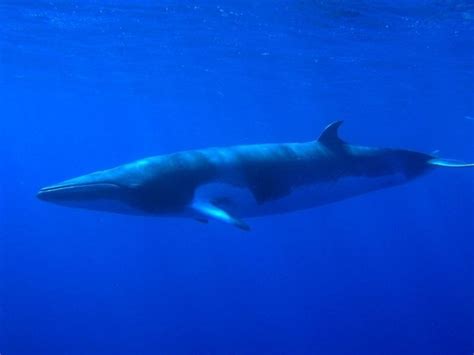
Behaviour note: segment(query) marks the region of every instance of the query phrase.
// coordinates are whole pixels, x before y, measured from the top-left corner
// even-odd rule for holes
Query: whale
[[[374,191],[404,184],[439,168],[461,168],[474,167],[474,164],[439,158],[434,155],[403,149],[371,147],[350,144],[340,138],[339,131],[342,121],[337,121],[328,125],[316,140],[300,143],[265,144],[242,145],[191,150],[150,157],[112,168],[84,175],[42,188],[37,193],[38,199],[61,205],[123,214],[190,218],[203,223],[213,220],[223,222],[243,230],[250,230],[247,219],[255,217],[268,216],[317,207]]]

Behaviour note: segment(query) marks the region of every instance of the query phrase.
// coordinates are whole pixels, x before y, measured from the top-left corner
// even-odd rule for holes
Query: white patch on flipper
[[[251,191],[245,187],[240,187],[226,183],[216,182],[202,185],[195,190],[194,201],[205,201],[213,203],[221,207],[226,207],[227,210],[232,211],[246,209],[251,207],[256,208],[258,205]]]
[[[243,230],[249,231],[250,227],[246,223],[240,219],[230,214],[224,209],[220,208],[213,204],[208,202],[200,201],[195,201],[191,207],[197,215],[197,217],[201,216],[204,218],[208,218],[216,220],[233,225]]]

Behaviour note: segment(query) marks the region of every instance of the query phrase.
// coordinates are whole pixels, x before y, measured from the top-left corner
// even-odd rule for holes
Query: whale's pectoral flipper
[[[435,158],[428,161],[428,164],[435,166],[443,167],[456,168],[474,167],[474,163],[466,163],[454,160],[444,159]]]
[[[249,231],[250,229],[249,225],[242,220],[233,216],[226,211],[219,207],[209,202],[202,201],[198,202],[194,202],[191,207],[194,212],[197,213],[196,219],[200,221],[208,219],[212,219],[224,222],[233,225],[242,230]]]

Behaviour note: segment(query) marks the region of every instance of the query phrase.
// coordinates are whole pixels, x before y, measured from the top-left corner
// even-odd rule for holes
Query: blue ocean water
[[[261,1],[3,0],[0,5],[0,158],[0,354],[471,354],[474,350],[474,170],[439,170],[410,184],[307,211],[251,220],[251,234],[217,223],[205,225],[189,220],[133,217],[57,207],[37,200],[35,194],[40,187],[82,174],[153,155],[185,149],[248,143],[314,140],[329,121],[345,119],[341,134],[350,143],[407,148],[472,162],[474,156],[474,4],[469,0]]]

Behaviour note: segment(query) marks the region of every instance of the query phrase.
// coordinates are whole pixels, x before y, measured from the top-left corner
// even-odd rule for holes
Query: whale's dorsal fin
[[[335,146],[340,145],[346,143],[341,139],[339,138],[338,131],[339,127],[342,125],[343,121],[341,119],[340,121],[336,121],[331,123],[327,126],[325,128],[321,134],[318,139],[318,142],[328,146]]]

